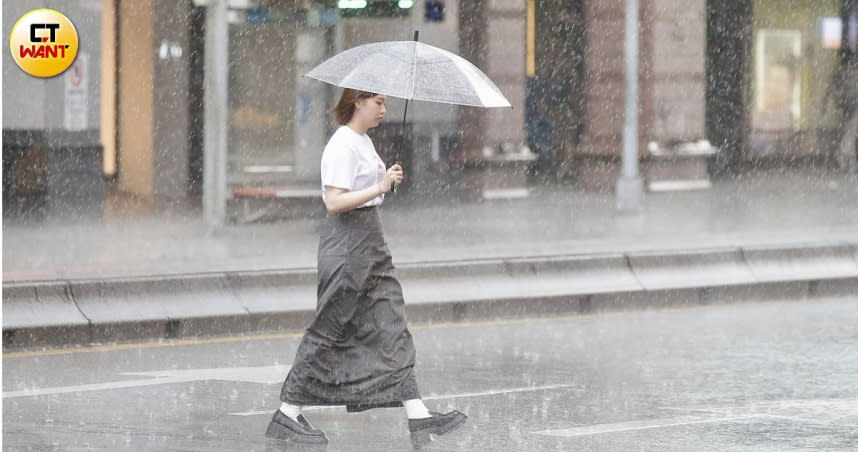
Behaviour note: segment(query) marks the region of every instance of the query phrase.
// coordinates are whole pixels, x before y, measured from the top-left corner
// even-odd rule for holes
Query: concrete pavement
[[[477,260],[401,265],[395,272],[401,281],[410,319],[427,322],[461,321],[477,318],[515,317],[525,315],[582,313],[612,309],[650,309],[655,298],[662,304],[699,304],[780,299],[811,299],[858,294],[858,242],[818,242],[789,246],[691,249],[581,255]],[[4,285],[4,344],[7,348],[131,340],[143,337],[175,337],[303,328],[312,317],[316,303],[316,271],[312,269],[273,272],[240,272],[143,278],[125,278],[44,283],[12,283]]]
[[[858,388],[855,326],[858,322],[858,298],[814,302],[745,304],[584,315],[561,318],[411,325],[417,351],[416,373],[421,393],[430,409],[461,409],[471,417],[460,431],[434,444],[429,450],[462,451],[623,451],[627,450],[780,452],[806,450],[851,451],[858,442]],[[4,354],[3,389],[3,450],[75,451],[94,450],[280,451],[297,449],[264,440],[263,433],[272,412],[279,406],[278,392],[294,356],[300,334],[223,337]],[[410,450],[404,409],[384,409],[348,415],[342,407],[306,409],[306,416],[330,436],[329,451],[371,450],[380,452]]]
[[[464,203],[443,195],[415,201],[392,199],[382,209],[386,235],[396,264],[495,258],[731,246],[765,245],[858,239],[858,180],[840,175],[797,171],[793,173],[753,174],[732,182],[717,182],[710,191],[649,193],[640,216],[620,216],[616,212],[612,193],[579,192],[567,185],[534,186],[530,199]],[[239,271],[265,271],[316,267],[317,218],[308,217],[273,223],[230,225],[210,234],[202,222],[199,206],[170,202],[155,210],[138,207],[108,208],[104,218],[57,218],[31,224],[4,219],[3,244],[3,282],[79,280]]]
[[[730,183],[720,182],[708,191],[649,194],[644,212],[638,216],[618,216],[613,209],[613,195],[576,192],[565,186],[536,187],[530,199],[467,204],[438,198],[410,204],[394,202],[383,210],[386,233],[404,287],[410,317],[430,321],[458,320],[470,316],[505,316],[531,312],[576,312],[622,306],[637,307],[634,300],[654,294],[696,303],[781,298],[792,299],[858,293],[858,184],[844,176],[797,173],[764,174]],[[154,215],[129,212],[96,222],[86,220],[24,224],[7,223],[4,232],[4,343],[8,346],[36,346],[43,343],[78,343],[302,327],[315,308],[315,256],[317,219],[307,218],[267,224],[231,225],[209,235],[193,209],[174,207]]]

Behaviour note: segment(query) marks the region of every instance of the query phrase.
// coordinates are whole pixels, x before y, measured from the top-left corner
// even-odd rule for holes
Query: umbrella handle
[[[395,189],[396,183],[393,181],[391,181],[391,193],[395,193]],[[399,164],[400,165],[402,164],[398,161],[397,161],[393,164],[395,165]]]

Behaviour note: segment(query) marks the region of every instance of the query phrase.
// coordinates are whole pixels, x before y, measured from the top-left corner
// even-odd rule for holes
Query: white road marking
[[[114,382],[92,384],[24,390],[3,392],[3,399],[23,397],[30,397],[88,391],[96,391],[120,389],[185,382],[190,380],[175,378],[157,378],[155,379],[118,381]]]
[[[712,423],[729,422],[754,418],[761,417],[757,415],[750,415],[746,416],[701,418],[699,417],[684,417],[643,420],[575,427],[564,429],[547,430],[532,432],[536,434],[552,436],[570,437],[639,430],[688,425],[707,423]]]
[[[177,383],[212,380],[246,382],[267,384],[282,383],[290,369],[289,365],[276,365],[274,366],[227,368],[172,370],[122,373],[122,375],[147,376],[152,378],[119,381],[91,384],[44,388],[38,388],[15,391],[3,392],[3,398],[33,397],[38,396],[79,392],[111,390]]]
[[[566,437],[570,437],[679,426],[697,424],[730,422],[751,419],[768,419],[795,422],[807,422],[821,424],[831,423],[845,419],[858,418],[858,399],[807,399],[805,400],[791,400],[757,401],[738,406],[663,407],[661,409],[692,412],[697,414],[678,417],[638,420],[624,422],[571,427],[571,428],[537,431],[533,434]]]
[[[473,392],[454,394],[436,395],[424,396],[421,400],[439,400],[472,397],[478,397],[512,393],[572,388],[578,386],[569,384],[558,384],[554,385],[532,386],[492,390],[477,392]],[[267,415],[273,414],[273,409],[270,410],[229,413],[228,414],[234,416],[244,416]],[[345,407],[341,405],[339,406],[318,406],[304,407],[305,410],[341,409]]]
[[[760,401],[753,401],[744,405],[732,406],[669,407],[662,407],[662,409],[708,413],[725,416],[743,415],[754,414],[769,417],[773,417],[803,421],[812,421],[831,422],[832,420],[853,417],[858,417],[858,397],[849,399],[803,399]]]
[[[120,373],[123,375],[152,377],[148,378],[80,385],[31,389],[3,392],[3,398],[36,397],[40,396],[92,391],[99,391],[134,388],[158,385],[212,380],[244,382],[264,384],[282,384],[291,366],[284,365],[274,366],[226,368],[171,370]],[[423,400],[432,400],[487,396],[519,392],[534,391],[569,388],[575,386],[568,384],[520,387],[454,394],[425,396]],[[240,416],[270,414],[270,410],[244,413],[229,413]],[[323,409],[336,407],[308,407],[308,409]]]
[[[291,367],[290,365],[276,365],[274,366],[218,368],[204,369],[170,370],[139,372],[127,372],[122,375],[148,376],[159,378],[182,378],[191,381],[208,380],[234,381],[267,384],[282,383],[289,371]]]

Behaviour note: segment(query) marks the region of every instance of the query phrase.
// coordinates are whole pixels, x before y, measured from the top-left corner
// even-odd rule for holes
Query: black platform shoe
[[[270,438],[283,440],[287,439],[296,443],[309,444],[328,444],[328,439],[323,431],[315,428],[305,419],[303,415],[298,415],[298,422],[287,416],[279,410],[277,410],[269,424],[265,435]]]
[[[409,419],[408,422],[411,435],[412,446],[416,449],[418,449],[432,441],[438,436],[451,432],[463,425],[467,418],[467,416],[457,410],[454,410],[445,414],[430,411],[432,417],[423,419]]]

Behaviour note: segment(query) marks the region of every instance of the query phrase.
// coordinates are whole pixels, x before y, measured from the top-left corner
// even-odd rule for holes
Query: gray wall
[[[653,56],[652,60],[654,76],[653,106],[654,110],[654,129],[649,137],[665,143],[675,140],[691,140],[704,138],[705,112],[705,67],[706,35],[705,0],[656,0],[653,22]]]

